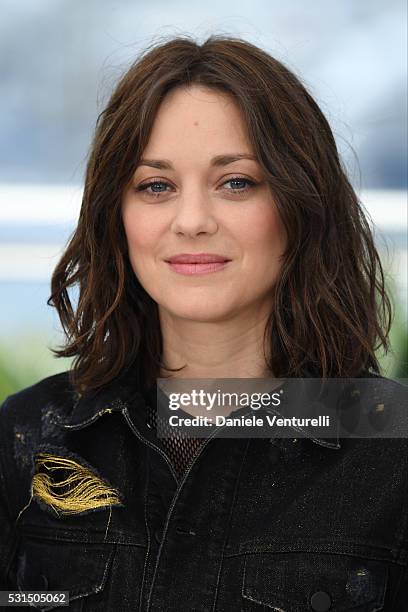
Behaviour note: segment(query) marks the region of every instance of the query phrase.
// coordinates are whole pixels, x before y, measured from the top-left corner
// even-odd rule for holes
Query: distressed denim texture
[[[52,376],[5,399],[0,409],[0,590],[69,590],[71,611],[222,612],[273,610],[282,612],[333,611],[408,612],[408,511],[408,443],[406,439],[365,439],[313,440],[305,438],[263,439],[209,438],[190,467],[179,480],[157,434],[146,426],[146,402],[143,394],[133,386],[131,374],[125,373],[96,394],[77,398],[65,373]],[[85,510],[65,514],[57,513],[42,494],[32,495],[35,458],[42,454],[67,459],[92,473],[93,481],[118,492],[118,503],[92,507],[92,496]],[[378,389],[390,396],[394,382],[378,376]]]

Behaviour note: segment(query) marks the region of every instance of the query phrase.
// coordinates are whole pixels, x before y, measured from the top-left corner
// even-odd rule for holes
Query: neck
[[[242,316],[218,322],[201,322],[178,318],[160,309],[160,319],[163,342],[163,362],[167,367],[174,368],[185,366],[180,372],[170,373],[173,378],[262,378],[271,377],[272,373],[267,368],[263,351],[263,339],[268,314],[259,314],[255,319],[252,312],[250,317]],[[160,376],[169,376],[169,373],[163,370]]]

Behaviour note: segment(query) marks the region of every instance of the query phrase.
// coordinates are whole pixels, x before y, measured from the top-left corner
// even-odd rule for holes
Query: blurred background
[[[374,227],[396,313],[391,335],[392,352],[380,357],[385,376],[408,378],[407,301],[407,6],[405,0],[343,0],[339,2],[288,0],[258,0],[235,2],[231,0],[208,0],[202,5],[181,0],[148,2],[96,0],[74,3],[67,0],[2,0],[0,26],[0,127],[1,134],[0,163],[0,399],[44,377],[69,368],[69,360],[55,359],[49,349],[63,342],[62,333],[54,310],[46,304],[52,271],[75,225],[80,206],[85,162],[95,123],[119,77],[144,47],[171,36],[189,34],[201,42],[212,33],[240,36],[267,50],[296,73],[316,99],[330,123],[352,183]]]

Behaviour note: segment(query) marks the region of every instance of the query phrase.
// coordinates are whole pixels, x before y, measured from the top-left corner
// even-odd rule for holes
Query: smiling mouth
[[[165,260],[171,269],[176,273],[184,275],[199,275],[212,273],[223,270],[232,260],[222,254],[201,252],[202,253],[181,253],[172,256]]]

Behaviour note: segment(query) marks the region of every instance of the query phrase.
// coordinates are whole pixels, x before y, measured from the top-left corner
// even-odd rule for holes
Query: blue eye
[[[250,179],[238,178],[239,177],[230,179],[224,183],[224,185],[228,183],[235,184],[246,184],[251,186],[251,187],[255,185],[255,183],[254,182],[249,180]],[[248,190],[248,186],[247,188],[241,187],[237,187],[239,188],[234,188],[230,190],[232,191],[243,192]]]
[[[154,181],[149,183],[140,185],[141,186],[137,187],[137,191],[147,191],[148,188],[152,188],[158,185],[164,187],[162,186],[167,187],[169,184],[163,181]],[[166,191],[166,189],[160,189],[158,190],[153,190],[153,194],[158,194],[162,193]],[[149,195],[153,195],[150,192]]]

